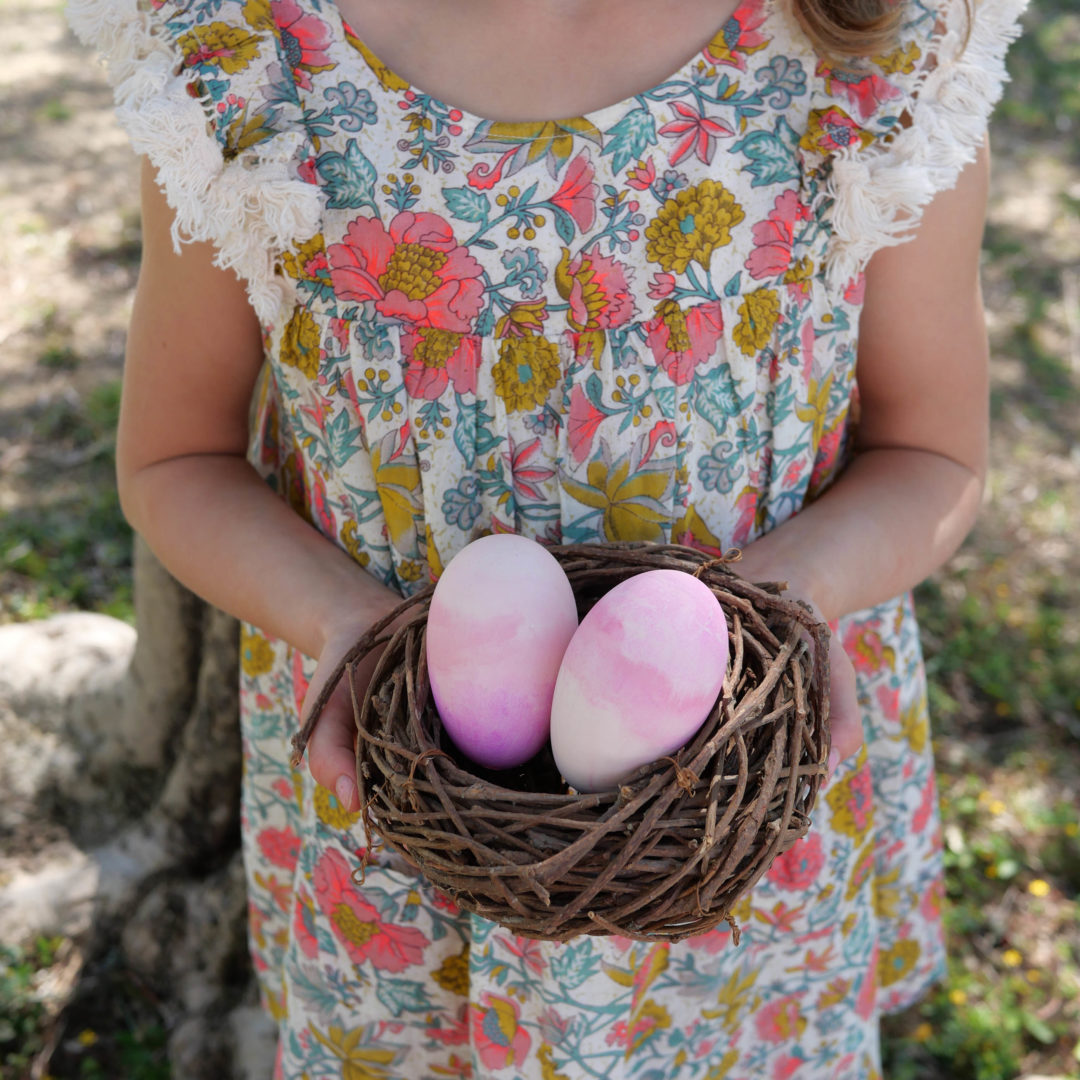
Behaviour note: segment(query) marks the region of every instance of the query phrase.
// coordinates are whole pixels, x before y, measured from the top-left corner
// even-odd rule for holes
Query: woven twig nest
[[[719,700],[694,739],[674,755],[640,768],[613,791],[573,794],[561,779],[548,747],[522,768],[494,774],[465,759],[444,733],[429,690],[424,633],[433,585],[408,598],[359,640],[315,704],[304,730],[293,738],[297,762],[320,710],[342,672],[352,681],[354,663],[386,644],[367,693],[352,684],[358,732],[356,758],[364,826],[405,857],[462,907],[528,937],[563,941],[580,934],[617,934],[636,939],[672,941],[707,931],[729,917],[732,908],[780,854],[806,833],[828,755],[828,631],[803,603],[782,597],[779,584],[753,585],[728,569],[726,562],[685,546],[635,542],[547,547],[570,579],[581,619],[602,594],[634,574],[653,569],[676,569],[695,574],[709,586],[723,607],[731,636],[729,668]]]

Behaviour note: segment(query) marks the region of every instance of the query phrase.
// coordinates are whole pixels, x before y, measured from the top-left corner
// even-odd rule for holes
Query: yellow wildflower
[[[86,1028],[77,1035],[77,1041],[84,1047],[88,1047],[96,1044],[98,1040],[98,1036],[92,1029]]]
[[[1002,955],[1002,961],[1006,967],[1015,968],[1019,966],[1022,962],[1022,955],[1018,950],[1011,948],[1004,951]]]
[[[1042,898],[1050,894],[1050,886],[1044,879],[1035,879],[1028,884],[1028,892],[1035,897]]]
[[[967,995],[962,989],[954,989],[949,992],[948,996],[949,1000],[953,1005],[958,1007],[964,1005],[967,1001]]]
[[[933,1028],[929,1023],[924,1021],[919,1024],[912,1032],[912,1038],[916,1041],[921,1042],[925,1042],[930,1038],[933,1033]]]

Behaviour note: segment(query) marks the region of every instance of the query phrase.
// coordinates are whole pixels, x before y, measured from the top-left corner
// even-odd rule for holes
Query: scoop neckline
[[[513,120],[496,120],[481,116],[430,93],[393,70],[373,51],[347,21],[336,0],[329,0],[340,42],[368,64],[368,59],[349,39],[349,34],[388,75],[402,85],[401,93],[412,92],[457,113],[472,126],[489,125],[522,125],[559,126],[569,122],[583,120],[601,129],[608,120],[624,113],[637,99],[651,94],[661,87],[678,78],[698,59],[706,46],[720,34],[730,21],[737,18],[753,7],[760,6],[763,16],[759,29],[768,21],[775,8],[775,0],[740,0],[724,22],[718,25],[710,37],[699,46],[677,69],[655,84],[612,104],[580,114],[558,118]]]

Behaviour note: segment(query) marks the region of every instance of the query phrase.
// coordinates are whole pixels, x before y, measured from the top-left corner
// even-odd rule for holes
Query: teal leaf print
[[[490,202],[488,196],[484,193],[475,191],[467,187],[443,189],[444,198],[451,216],[456,219],[472,223],[486,224],[490,211]]]
[[[316,157],[316,168],[323,177],[328,195],[327,207],[334,209],[369,207],[375,209],[374,192],[377,175],[375,167],[359,148],[354,139],[349,139],[344,156],[336,152],[325,152]]]
[[[806,76],[801,63],[795,59],[779,55],[773,58],[768,67],[758,69],[755,76],[758,81],[768,83],[760,91],[762,95],[773,94],[767,102],[775,109],[782,110],[789,106],[793,98],[806,93]]]
[[[570,214],[556,207],[553,207],[554,213],[556,231],[564,243],[569,246],[572,242],[575,234],[575,224]]]
[[[477,455],[485,454],[497,447],[501,441],[499,436],[493,434],[486,425],[493,421],[494,415],[484,412],[481,401],[465,402],[459,394],[455,394],[457,407],[453,435],[453,439],[467,466],[471,468]]]
[[[724,432],[729,418],[738,415],[750,406],[754,396],[752,392],[744,397],[738,395],[732,375],[730,364],[725,363],[698,375],[693,384],[693,406],[696,412],[710,423],[718,435]]]
[[[599,971],[600,961],[590,941],[583,941],[565,945],[553,958],[550,964],[551,972],[564,991],[573,990]]]
[[[364,123],[374,124],[377,117],[377,108],[368,89],[359,89],[350,81],[343,81],[335,87],[330,87],[325,90],[323,96],[332,105],[331,114],[339,119],[339,126],[344,130],[351,132],[359,131]]]
[[[376,995],[381,1004],[385,1006],[395,1018],[407,1012],[425,1012],[433,1008],[433,1003],[430,999],[424,983],[418,980],[380,978],[376,990]]]
[[[734,297],[739,295],[741,284],[741,271],[739,271],[728,281],[724,287],[724,295],[727,297]]]
[[[472,528],[482,511],[482,506],[479,498],[480,488],[479,481],[475,477],[469,476],[461,479],[456,488],[451,488],[444,493],[442,510],[446,523],[467,532]]]
[[[799,166],[795,151],[799,141],[797,134],[782,115],[777,121],[773,132],[754,131],[731,146],[731,151],[743,153],[751,162],[744,168],[754,177],[751,187],[759,187],[788,182],[799,178]]]
[[[744,471],[744,465],[741,454],[729,440],[718,440],[710,449],[709,454],[702,457],[698,464],[699,479],[704,490],[726,494],[730,492]]]
[[[647,148],[657,143],[657,139],[654,116],[646,107],[635,109],[628,113],[617,123],[605,132],[606,144],[601,152],[602,155],[612,154],[612,171],[618,175],[630,162],[642,159]]]
[[[361,433],[359,427],[352,422],[347,412],[343,410],[326,427],[327,446],[329,454],[338,467],[342,467],[361,447],[358,443]]]
[[[676,391],[674,386],[664,386],[655,389],[654,393],[657,404],[661,412],[666,419],[675,420],[676,396]]]
[[[500,260],[509,273],[504,284],[508,288],[519,288],[524,299],[533,299],[543,292],[543,284],[547,277],[547,271],[540,262],[536,249],[529,247],[517,247],[503,252]]]

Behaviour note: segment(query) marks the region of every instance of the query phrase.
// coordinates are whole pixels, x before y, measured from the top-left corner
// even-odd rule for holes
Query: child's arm
[[[211,603],[313,656],[337,659],[365,628],[401,601],[277,497],[245,460],[250,398],[264,357],[260,329],[238,277],[213,265],[209,244],[187,244],[177,256],[169,238],[173,214],[145,162],[142,171],[143,255],[128,339],[117,444],[118,487],[124,514],[175,578]],[[340,775],[354,775],[351,713],[340,696],[316,729],[308,748],[312,776],[333,790]],[[311,685],[314,693],[325,679],[324,670]]]
[[[753,579],[789,580],[793,590],[813,599],[829,620],[886,601],[917,585],[949,558],[970,531],[978,512],[985,481],[988,449],[988,349],[978,270],[988,189],[989,153],[985,145],[951,191],[940,193],[926,209],[913,240],[877,252],[869,263],[856,375],[862,404],[853,460],[828,491],[789,520],[746,548],[737,572]]]

